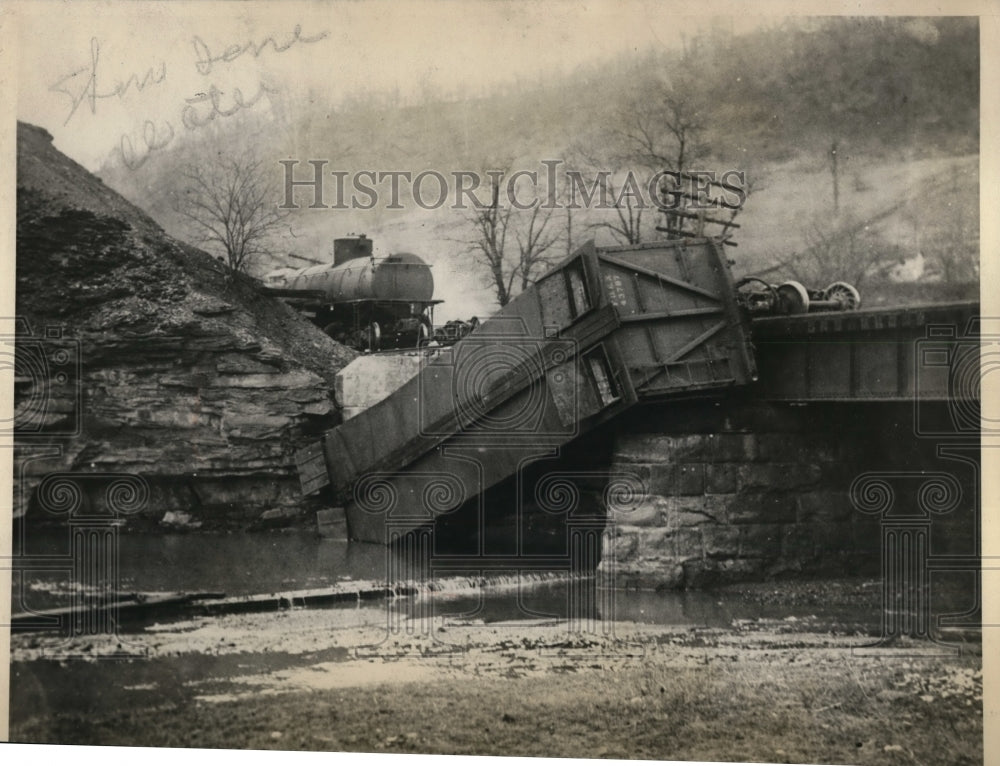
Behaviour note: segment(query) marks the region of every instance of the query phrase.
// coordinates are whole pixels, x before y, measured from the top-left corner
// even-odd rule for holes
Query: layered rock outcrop
[[[169,237],[153,220],[53,147],[51,136],[39,128],[19,123],[17,195],[17,291],[15,417],[15,515],[43,520],[51,516],[36,497],[38,481],[51,472],[140,475],[148,486],[148,500],[132,520],[232,529],[305,516],[294,465],[295,449],[341,420],[332,390],[335,373],[356,356],[277,300],[259,295],[257,282],[234,272],[205,253]]]

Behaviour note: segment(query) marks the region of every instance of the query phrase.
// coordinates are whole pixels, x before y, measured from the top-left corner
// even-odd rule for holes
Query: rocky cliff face
[[[176,523],[207,528],[239,528],[304,515],[293,458],[296,449],[340,420],[332,392],[335,373],[355,356],[275,299],[259,296],[254,280],[235,274],[214,258],[167,236],[154,221],[54,148],[45,130],[20,123],[18,133],[15,436],[15,515],[41,521],[53,515],[37,495],[37,484],[52,471],[87,475],[86,486],[100,487],[100,475],[134,473],[145,479],[149,499],[130,523]],[[102,490],[93,489],[89,502],[99,504]]]

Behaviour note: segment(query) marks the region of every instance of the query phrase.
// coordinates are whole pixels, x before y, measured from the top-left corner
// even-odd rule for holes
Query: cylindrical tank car
[[[281,289],[270,288],[269,292],[280,295],[303,312],[318,326],[337,340],[360,350],[374,350],[418,346],[428,342],[433,334],[433,306],[441,301],[433,300],[434,284],[430,266],[413,253],[396,253],[383,258],[375,259],[371,240],[362,236],[334,239],[334,263],[308,267],[286,275]]]

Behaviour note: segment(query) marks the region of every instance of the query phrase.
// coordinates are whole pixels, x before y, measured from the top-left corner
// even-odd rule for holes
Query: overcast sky
[[[250,109],[269,110],[271,93],[296,94],[311,89],[336,105],[344,95],[364,90],[385,91],[398,88],[403,98],[414,100],[429,88],[437,92],[480,91],[487,85],[520,78],[535,81],[553,71],[568,71],[585,62],[598,62],[625,52],[678,45],[682,34],[690,35],[713,24],[711,17],[680,17],[677,4],[636,2],[558,3],[381,2],[223,3],[197,4],[178,2],[111,4],[46,3],[20,5],[17,117],[49,129],[58,148],[90,169],[96,169],[125,135],[137,143],[151,130],[183,130],[186,107],[193,106],[186,119],[206,119],[212,110],[213,85],[221,111],[236,107],[234,90],[238,88],[245,103],[262,96]],[[716,21],[738,32],[762,22],[745,15]]]
[[[681,39],[718,25],[737,34],[766,23],[779,23],[782,12],[804,13],[808,6],[775,0],[671,0],[593,0],[589,2],[388,2],[164,2],[15,2],[17,49],[4,51],[6,60],[17,56],[17,118],[43,126],[53,134],[57,148],[93,170],[123,141],[161,140],[166,130],[185,131],[185,107],[190,121],[210,117],[213,93],[220,111],[238,109],[236,88],[254,111],[268,111],[274,101],[311,90],[335,106],[347,93],[396,90],[411,103],[425,92],[481,92],[492,84],[521,78],[535,83],[548,72],[569,71],[583,63],[596,63],[625,53],[679,46]],[[885,0],[879,4],[833,1],[813,8],[821,13],[942,12],[931,0]],[[969,0],[959,0],[948,12],[968,11]]]

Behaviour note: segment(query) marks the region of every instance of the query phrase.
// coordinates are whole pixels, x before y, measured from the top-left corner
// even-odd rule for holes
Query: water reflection
[[[230,596],[325,587],[346,580],[382,580],[386,576],[388,550],[381,546],[323,539],[308,531],[280,534],[168,534],[121,532],[117,539],[119,592],[222,592]],[[15,573],[15,580],[22,581],[35,609],[61,605],[62,597],[72,586],[72,561],[69,557],[70,539],[68,532],[32,530],[23,540],[22,554],[36,560],[46,557],[49,568],[65,558],[66,568]]]
[[[385,581],[389,571],[405,576],[407,569],[396,552],[379,545],[351,543],[317,537],[311,530],[277,534],[176,534],[120,532],[118,539],[118,593],[215,592],[236,596],[324,588],[350,581]],[[618,620],[657,624],[725,627],[740,619],[817,615],[821,617],[877,621],[877,612],[861,614],[856,606],[793,605],[786,603],[763,604],[745,599],[741,594],[704,591],[606,591],[593,580],[571,581],[545,581],[545,574],[471,570],[434,573],[434,585],[424,588],[422,597],[394,607],[407,612],[417,608],[453,619],[488,623],[548,619]],[[23,553],[34,558],[46,556],[67,560],[66,570],[14,572],[13,606],[15,612],[67,606],[74,589],[72,562],[68,557],[69,534],[57,531],[34,532],[23,540]],[[488,596],[479,587],[484,576],[491,585]]]
[[[457,590],[424,594],[434,617],[448,620],[522,624],[544,620],[572,620],[587,631],[599,630],[599,624],[618,621],[658,625],[729,628],[737,621],[770,620],[808,620],[817,624],[849,623],[853,625],[876,626],[880,620],[876,601],[866,604],[837,604],[791,603],[780,599],[769,604],[733,591],[617,591],[602,587],[595,578],[578,582],[532,583],[530,588],[518,589],[514,587],[487,593],[476,590]],[[400,606],[411,617],[427,611],[427,607],[415,603]]]

